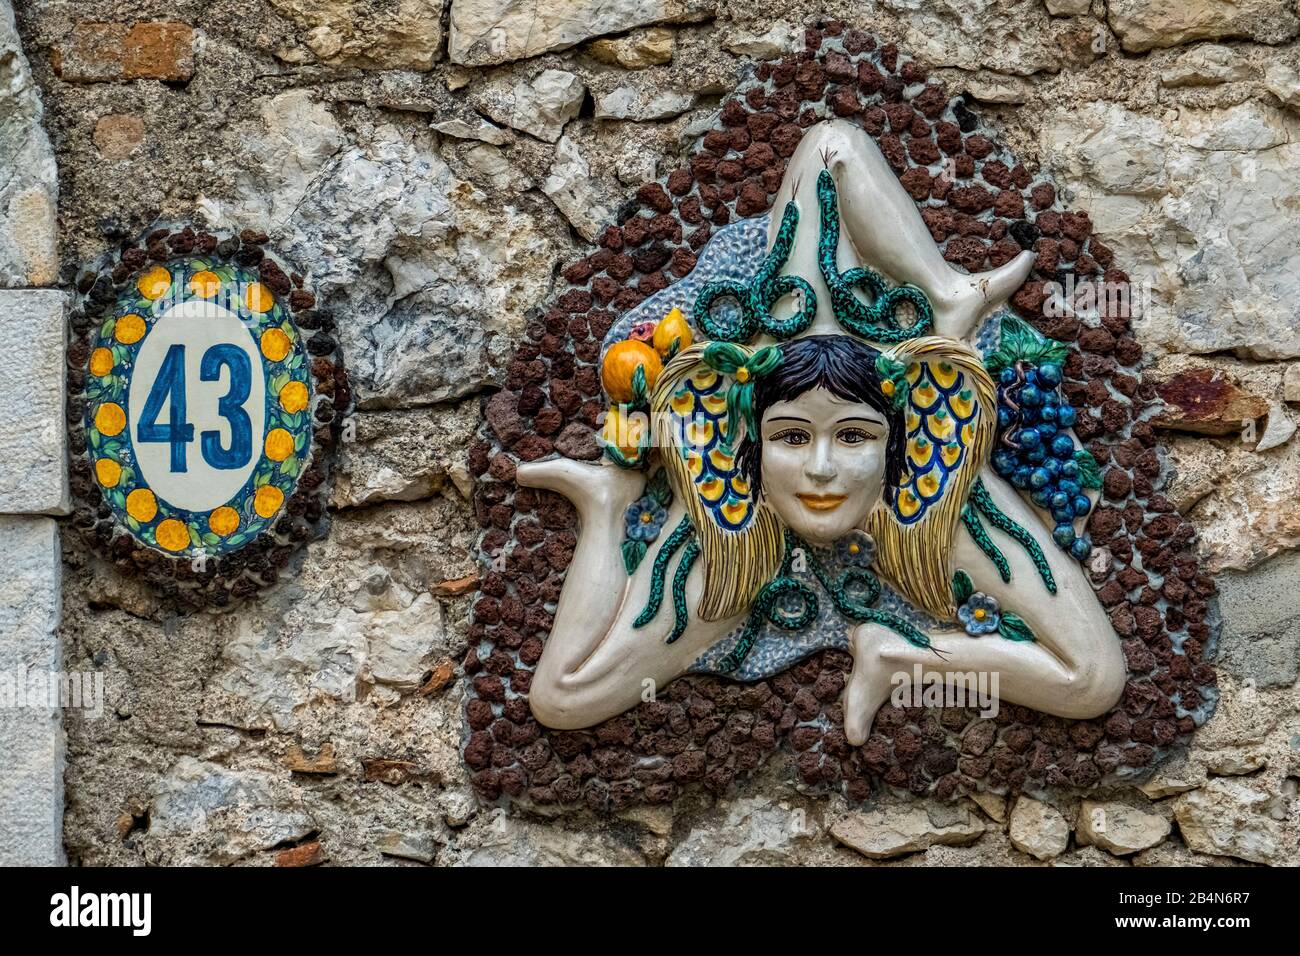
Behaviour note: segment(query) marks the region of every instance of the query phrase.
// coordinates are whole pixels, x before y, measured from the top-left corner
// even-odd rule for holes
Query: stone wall
[[[0,459],[0,512],[20,512],[2,532],[34,554],[5,580],[32,605],[17,629],[33,665],[57,653],[51,620],[62,597],[62,667],[103,673],[107,697],[102,719],[68,714],[63,848],[36,824],[57,820],[57,726],[33,764],[44,787],[0,786],[35,802],[13,816],[34,821],[28,858],[99,864],[182,863],[791,862],[1198,864],[1294,862],[1300,817],[1300,572],[1291,553],[1300,543],[1300,458],[1288,401],[1300,401],[1300,351],[1292,309],[1296,279],[1285,227],[1294,223],[1292,133],[1300,127],[1300,18],[1291,2],[1163,3],[1016,0],[793,4],[520,2],[512,0],[19,1],[15,39],[0,31],[0,89],[18,97],[1,126],[0,215],[0,299],[31,328],[62,328],[57,290],[70,288],[82,264],[160,221],[263,230],[333,314],[356,396],[355,439],[341,448],[331,500],[331,529],[269,595],[224,613],[178,613],[145,584],[65,536],[61,594],[50,518],[64,509],[61,429],[35,430]],[[470,452],[487,398],[506,383],[508,361],[540,307],[568,287],[560,268],[581,258],[642,185],[668,175],[719,120],[720,101],[763,62],[804,48],[804,24],[839,16],[910,53],[997,132],[1001,143],[1036,175],[1049,176],[1148,295],[1134,332],[1150,359],[1143,375],[1166,403],[1158,423],[1175,469],[1165,493],[1199,530],[1203,561],[1218,574],[1222,618],[1217,715],[1143,785],[1076,796],[1064,788],[943,803],[879,788],[867,805],[802,792],[790,753],[779,752],[717,796],[691,789],[671,804],[601,814],[482,803],[463,760],[471,599],[480,582]],[[35,335],[14,341],[46,364],[14,366],[36,384],[58,382],[61,351]]]

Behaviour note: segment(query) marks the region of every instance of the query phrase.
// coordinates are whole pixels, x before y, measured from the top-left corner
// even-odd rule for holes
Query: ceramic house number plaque
[[[311,454],[312,381],[305,343],[287,308],[254,270],[195,256],[144,267],[105,313],[92,342],[87,368],[85,417],[86,447],[101,494],[117,521],[142,544],[171,555],[217,555],[242,548],[271,527],[292,495]]]

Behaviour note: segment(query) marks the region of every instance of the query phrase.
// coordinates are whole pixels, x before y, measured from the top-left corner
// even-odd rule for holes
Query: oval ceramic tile
[[[104,499],[120,523],[141,543],[169,554],[214,555],[240,549],[272,526],[294,490],[311,453],[312,386],[304,340],[288,312],[256,274],[233,265],[189,257],[144,269],[102,321],[89,356],[85,414],[86,446]]]

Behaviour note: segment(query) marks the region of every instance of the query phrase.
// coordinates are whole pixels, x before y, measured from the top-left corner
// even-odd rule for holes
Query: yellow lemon
[[[110,488],[117,485],[121,477],[122,470],[119,463],[111,459],[104,458],[96,461],[95,466],[96,476],[101,486]]]
[[[245,303],[250,311],[260,314],[267,312],[274,306],[274,299],[272,293],[262,283],[254,282],[248,285],[245,291]]]
[[[126,509],[129,516],[142,523],[147,523],[155,517],[158,511],[156,496],[148,489],[141,488],[133,491],[126,497]]]
[[[608,410],[602,432],[602,438],[606,444],[614,446],[627,458],[631,458],[639,454],[641,441],[645,431],[646,416],[626,410],[616,405]]]
[[[274,486],[266,485],[256,491],[254,499],[254,511],[263,518],[270,518],[278,511],[283,503],[284,497],[282,492]]]
[[[693,335],[681,310],[675,307],[655,326],[652,344],[661,356],[666,356],[671,348],[674,340],[678,340],[678,348],[679,352],[689,347],[693,342]]]
[[[101,347],[93,351],[90,359],[89,368],[92,375],[103,377],[111,373],[115,364],[111,350]]]
[[[287,334],[281,328],[272,328],[265,331],[260,338],[260,347],[263,354],[269,361],[278,362],[282,360],[288,355],[291,348],[291,342]]]
[[[293,436],[284,428],[275,428],[268,433],[265,443],[265,452],[268,458],[274,461],[283,461],[292,455],[295,449]]]
[[[173,552],[180,551],[189,546],[190,542],[189,532],[185,524],[176,518],[169,518],[161,522],[155,530],[155,539],[159,546]]]
[[[239,525],[239,514],[234,508],[227,506],[221,506],[210,513],[208,523],[212,532],[223,537],[227,536],[236,531]]]
[[[662,369],[662,362],[658,353],[647,344],[634,340],[626,340],[613,344],[606,353],[602,368],[602,383],[606,392],[613,401],[621,403],[629,402],[633,399],[632,380],[638,367],[643,368],[647,390],[652,389]]]
[[[192,295],[205,299],[209,299],[216,295],[220,287],[220,280],[213,272],[205,270],[193,275],[189,282],[189,288]]]
[[[129,345],[137,342],[144,336],[146,329],[146,323],[140,315],[131,313],[121,317],[116,321],[114,329],[115,338],[123,344]]]
[[[166,293],[172,282],[171,274],[161,266],[155,266],[140,277],[137,283],[137,287],[142,295],[149,300],[156,300]]]
[[[116,436],[125,428],[126,418],[124,410],[116,403],[108,402],[99,406],[96,411],[94,420],[96,429],[103,435],[109,437]]]
[[[309,400],[309,395],[307,387],[304,382],[290,381],[280,390],[278,398],[283,409],[289,413],[296,413],[307,407]]]

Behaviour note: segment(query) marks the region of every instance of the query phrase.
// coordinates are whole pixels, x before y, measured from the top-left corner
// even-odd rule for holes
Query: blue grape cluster
[[[1074,521],[1089,514],[1091,502],[1083,492],[1083,481],[1074,438],[1066,431],[1076,422],[1077,412],[1059,392],[1062,376],[1061,365],[1050,361],[1032,367],[1020,360],[999,372],[998,405],[999,442],[991,461],[996,472],[1017,488],[1028,492],[1034,504],[1050,511],[1055,525],[1052,536],[1056,544],[1079,560],[1086,558],[1092,548],[1089,536],[1076,534]]]

